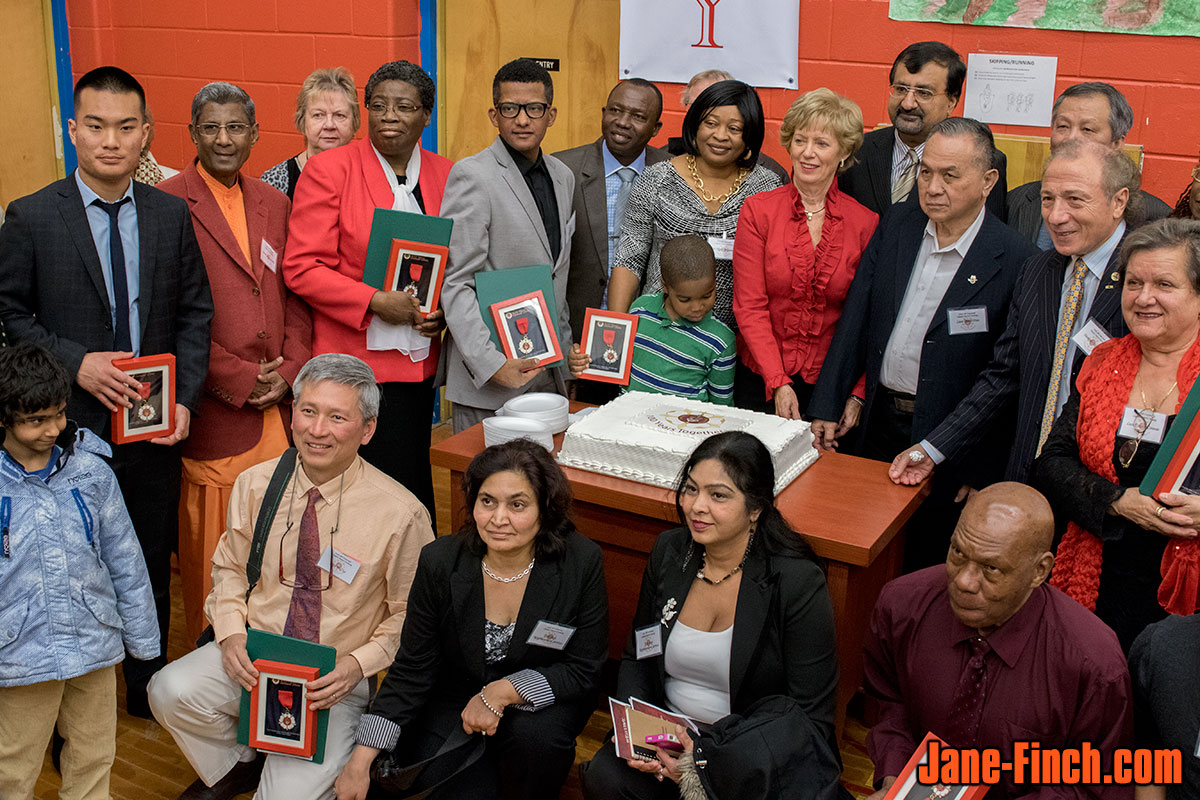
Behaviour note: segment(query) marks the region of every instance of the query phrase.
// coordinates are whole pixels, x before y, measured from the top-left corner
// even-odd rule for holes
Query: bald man
[[[1132,736],[1130,677],[1116,635],[1089,611],[1046,583],[1054,559],[1051,550],[1054,523],[1050,505],[1040,493],[1024,484],[1004,482],[983,489],[967,503],[952,536],[945,566],[932,567],[896,579],[883,588],[873,615],[865,651],[864,689],[877,708],[877,721],[867,736],[867,750],[874,763],[879,798],[892,783],[927,732],[931,732],[958,748],[998,748],[1005,760],[1012,759],[1013,741],[1036,741],[1044,748],[1080,748],[1085,741],[1101,752],[1105,771],[1110,769],[1113,750],[1129,746]],[[1015,785],[1007,773],[988,793],[988,800],[1011,798],[1132,798],[1132,788],[1112,785]]]

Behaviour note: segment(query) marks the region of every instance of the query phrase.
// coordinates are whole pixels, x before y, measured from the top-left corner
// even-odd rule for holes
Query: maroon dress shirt
[[[867,750],[876,767],[876,779],[898,775],[928,730],[959,747],[999,748],[1005,761],[1011,759],[1013,740],[1036,741],[1044,748],[1080,747],[1085,741],[1103,753],[1103,769],[1110,770],[1113,750],[1132,745],[1131,687],[1127,666],[1115,634],[1093,614],[1058,590],[1042,584],[1013,617],[989,636],[987,690],[976,742],[951,741],[950,710],[956,687],[970,656],[969,641],[978,634],[954,617],[947,594],[947,573],[941,565],[900,577],[885,586],[875,607],[865,649],[864,690],[878,707],[878,720],[867,736]],[[1113,785],[1061,786],[1013,785],[1009,774],[988,792],[986,800],[1009,798],[1132,798],[1132,788]]]

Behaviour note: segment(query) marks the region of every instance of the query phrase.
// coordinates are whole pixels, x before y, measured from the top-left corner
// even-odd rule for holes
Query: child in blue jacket
[[[30,799],[55,725],[65,741],[61,759],[62,797],[109,797],[109,777],[115,755],[117,718],[115,665],[123,659],[126,646],[136,658],[149,659],[160,654],[159,632],[150,581],[136,536],[113,472],[102,457],[111,454],[108,445],[88,429],[78,429],[64,416],[72,378],[48,351],[26,344],[0,349],[0,422],[4,448],[0,453],[0,798]]]

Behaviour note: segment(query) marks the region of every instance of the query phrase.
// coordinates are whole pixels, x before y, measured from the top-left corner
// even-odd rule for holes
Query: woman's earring
[[[845,165],[845,160],[844,158],[839,161],[838,169],[840,170],[844,169]]]

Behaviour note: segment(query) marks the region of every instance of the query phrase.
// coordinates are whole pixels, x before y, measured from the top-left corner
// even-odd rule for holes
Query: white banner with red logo
[[[639,77],[654,81],[686,83],[696,73],[710,69],[726,70],[737,79],[758,87],[797,88],[799,15],[799,0],[621,0],[620,39],[620,79]]]

